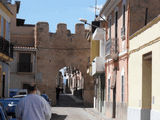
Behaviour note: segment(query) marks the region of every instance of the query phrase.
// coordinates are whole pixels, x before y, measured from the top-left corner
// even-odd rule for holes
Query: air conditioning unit
[[[92,65],[92,76],[98,74],[104,73],[105,71],[105,58],[103,57],[97,57],[93,60]]]

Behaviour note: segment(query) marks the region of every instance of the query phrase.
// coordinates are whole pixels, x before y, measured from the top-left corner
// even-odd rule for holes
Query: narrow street
[[[52,118],[51,120],[101,120],[96,117],[98,116],[94,116],[93,110],[94,112],[93,108],[85,108],[82,103],[83,102],[78,99],[74,99],[76,98],[69,94],[61,94],[60,97],[59,104],[52,108],[52,113],[53,111]]]

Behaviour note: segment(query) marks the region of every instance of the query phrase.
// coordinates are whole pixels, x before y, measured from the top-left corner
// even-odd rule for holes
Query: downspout
[[[128,63],[129,59],[129,53],[128,55],[129,49],[129,43],[130,29],[130,2],[128,1],[129,2],[128,5],[128,18],[127,31],[127,104],[128,106],[129,93],[128,89],[129,91],[128,86],[129,88],[128,84],[129,86],[129,81],[128,70],[129,68],[128,67],[129,61]]]

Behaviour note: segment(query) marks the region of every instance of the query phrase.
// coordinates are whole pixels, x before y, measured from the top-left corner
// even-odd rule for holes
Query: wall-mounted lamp
[[[79,20],[82,22],[86,24],[88,24],[86,19],[80,18]]]

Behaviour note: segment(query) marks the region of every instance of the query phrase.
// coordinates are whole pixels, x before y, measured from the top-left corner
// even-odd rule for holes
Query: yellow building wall
[[[138,54],[133,54],[129,56],[129,60],[128,71],[129,72],[128,75],[129,79],[128,77],[129,82],[128,80],[129,85],[128,83],[129,92],[129,96],[128,101],[129,99],[128,103],[130,107],[134,107],[137,108],[141,107],[142,98],[141,100],[142,94],[142,88],[141,90],[142,84],[142,58],[138,56],[140,55]]]
[[[4,6],[0,1],[0,36],[1,34],[1,20],[2,16],[4,20],[3,21],[3,36],[5,39],[6,35],[6,22],[9,22],[10,24],[12,13],[5,7]]]
[[[6,19],[9,23],[10,21],[10,19],[12,15],[12,14],[0,1],[0,15],[4,17],[4,19]]]
[[[154,104],[152,104],[152,109],[159,110],[160,112],[160,42],[156,43],[158,44],[155,44],[153,48],[151,49],[153,49],[152,58],[152,99],[154,99]],[[160,29],[160,26],[159,27]],[[160,38],[159,39],[160,41]]]
[[[155,19],[150,23],[132,36],[129,42],[129,47],[130,45],[129,51],[130,55],[129,56],[129,87],[128,85],[129,93],[129,99],[128,103],[129,107],[140,108],[142,108],[142,81],[143,79],[142,74],[143,70],[142,69],[143,60],[143,55],[147,53],[152,52],[152,82],[151,89],[152,87],[151,94],[151,108],[155,110],[160,111],[160,92],[159,94],[160,88],[160,79],[159,81],[160,75],[160,69],[159,71],[160,65],[160,61],[159,63],[160,57],[160,17],[158,17]],[[148,96],[148,95],[147,91],[146,94],[144,91],[143,96]],[[150,106],[148,105],[144,105],[143,108],[147,108]],[[148,84],[143,84],[145,85],[144,87],[150,86],[149,82]],[[143,104],[146,104],[147,100],[145,101],[144,99]]]
[[[92,62],[95,57],[99,56],[99,49],[100,41],[95,40],[91,40],[91,49],[90,62]]]
[[[100,47],[99,49],[100,43],[100,41],[95,40],[91,40],[91,42],[90,46],[91,44],[90,49],[91,49],[90,54],[90,64],[92,64],[93,59],[98,56],[99,56],[99,51]],[[90,75],[92,74],[92,66],[89,67]]]

